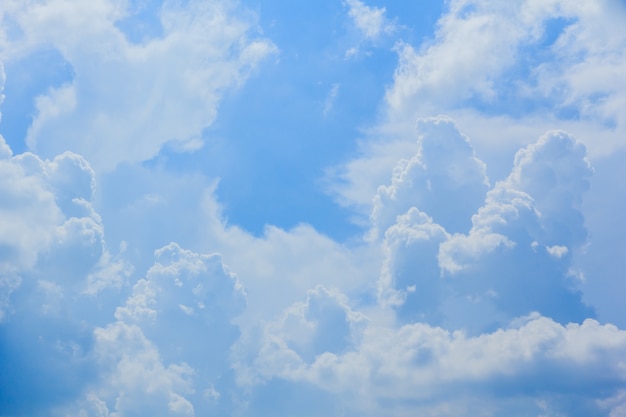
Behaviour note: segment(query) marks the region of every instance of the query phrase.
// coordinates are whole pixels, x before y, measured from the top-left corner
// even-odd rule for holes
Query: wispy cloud
[[[327,117],[328,115],[332,110],[336,99],[339,92],[339,84],[335,83],[336,84],[333,84],[327,95],[326,99],[324,103],[323,114],[324,117]]]

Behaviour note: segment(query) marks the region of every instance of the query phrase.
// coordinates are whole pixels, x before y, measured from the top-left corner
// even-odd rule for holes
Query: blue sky
[[[624,161],[626,154],[626,5],[618,0],[405,1],[327,0],[318,2],[206,0],[3,0],[0,4],[0,276],[0,416],[417,416],[626,416],[626,321],[622,295],[626,289]]]

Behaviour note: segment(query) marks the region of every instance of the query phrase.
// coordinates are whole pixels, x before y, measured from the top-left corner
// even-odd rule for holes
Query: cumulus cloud
[[[441,246],[440,259],[443,269],[465,282],[469,270],[476,268],[476,275],[493,279],[483,290],[492,290],[499,310],[506,309],[513,315],[527,314],[529,309],[534,309],[562,321],[579,321],[593,313],[581,301],[580,293],[573,289],[576,280],[571,277],[571,251],[578,251],[587,243],[587,235],[581,210],[582,195],[587,190],[591,169],[585,155],[584,146],[568,135],[561,132],[549,132],[536,143],[518,152],[515,159],[515,166],[508,179],[497,184],[487,197],[486,203],[473,218],[473,227],[468,235],[456,235]],[[512,264],[525,264],[525,269],[511,269]],[[505,281],[498,277],[507,277]]]
[[[36,414],[41,407],[49,409],[79,393],[83,384],[91,378],[93,368],[89,356],[91,341],[89,329],[103,312],[110,311],[106,297],[91,305],[95,293],[119,287],[131,270],[123,259],[111,254],[105,246],[103,227],[100,217],[93,207],[94,174],[88,163],[76,154],[64,153],[51,160],[43,160],[30,152],[14,156],[2,139],[2,147],[7,150],[0,162],[0,175],[1,213],[0,240],[2,247],[0,297],[0,325],[2,329],[2,392],[0,401],[7,415]],[[99,284],[96,289],[92,288],[90,276],[98,276]],[[31,398],[40,398],[36,403]]]
[[[584,2],[551,1],[547,2],[526,1],[502,4],[479,0],[460,0],[449,3],[447,12],[439,20],[436,35],[432,42],[417,50],[408,44],[401,45],[398,50],[400,62],[396,71],[394,84],[387,94],[390,107],[397,110],[415,108],[410,103],[419,106],[418,100],[431,105],[453,105],[473,96],[482,100],[496,102],[504,95],[514,93],[521,99],[536,99],[549,93],[556,106],[575,105],[580,112],[588,114],[595,96],[603,96],[604,105],[595,106],[605,119],[617,117],[611,110],[623,97],[622,81],[613,76],[623,65],[625,57],[621,52],[626,33],[617,23],[626,11],[618,2],[603,2],[590,6]],[[530,50],[542,50],[546,53],[541,61],[533,61],[528,54]],[[562,21],[556,37],[548,33],[548,24]],[[591,74],[600,68],[604,73],[604,77]],[[506,70],[506,77],[515,77],[514,82],[504,76]],[[519,71],[525,64],[531,67]],[[528,70],[531,77],[524,77]]]
[[[421,148],[414,161],[416,173],[392,184],[404,202],[380,199],[380,207],[395,214],[379,240],[371,241],[365,255],[351,254],[359,248],[341,246],[304,225],[287,232],[270,226],[259,239],[225,223],[214,200],[206,200],[207,228],[216,244],[246,272],[247,290],[217,254],[201,254],[172,243],[155,250],[155,258],[144,277],[134,282],[124,302],[113,304],[101,290],[88,293],[89,279],[106,259],[102,224],[90,204],[95,184],[90,166],[76,154],[65,154],[49,162],[27,153],[1,161],[16,185],[27,176],[36,186],[18,188],[25,194],[44,193],[52,218],[44,228],[54,237],[35,255],[25,256],[20,268],[49,273],[53,279],[38,279],[27,292],[23,282],[8,299],[14,311],[2,325],[6,375],[14,375],[33,353],[45,357],[22,375],[34,375],[34,369],[44,368],[64,381],[62,391],[48,391],[36,408],[28,408],[24,386],[33,384],[27,377],[6,394],[18,399],[11,411],[40,415],[122,416],[143,414],[187,416],[226,412],[252,416],[293,414],[306,405],[308,415],[415,415],[517,415],[559,413],[572,416],[619,413],[626,381],[622,361],[626,346],[624,331],[587,318],[594,313],[583,304],[568,278],[573,253],[587,241],[580,206],[592,172],[582,144],[563,132],[550,132],[518,153],[511,174],[488,191],[484,164],[475,156],[470,142],[447,118],[420,120]],[[437,218],[439,200],[454,200],[464,193],[451,191],[459,183],[475,201],[458,213],[471,218],[470,229],[457,231],[444,217]],[[381,266],[376,298],[363,301],[354,290],[369,285],[367,271],[375,264]],[[432,155],[449,155],[453,170],[433,166]],[[17,330],[34,319],[27,308],[34,306],[41,311],[28,332]],[[413,194],[428,190],[426,178],[433,178],[438,193]],[[254,300],[252,316],[240,321],[249,299]],[[362,261],[382,248],[382,253],[369,264]],[[61,265],[77,265],[73,275],[65,273]],[[28,341],[35,350],[18,351]],[[34,384],[36,392],[45,392],[43,386]]]
[[[509,145],[512,153],[530,135],[536,136],[557,126],[576,132],[579,140],[583,141],[594,155],[605,155],[623,146],[624,119],[618,109],[626,96],[623,79],[619,77],[626,61],[623,46],[626,32],[620,23],[626,14],[625,5],[616,1],[602,1],[591,6],[582,1],[525,1],[502,4],[479,0],[460,0],[448,3],[448,9],[439,19],[434,37],[418,46],[405,43],[397,44],[398,61],[393,84],[387,89],[385,113],[389,124],[406,132],[415,116],[423,117],[442,112],[452,115],[464,129],[471,129],[471,134],[479,133],[475,140],[489,141],[489,149]],[[509,139],[501,142],[502,128],[507,130]]]
[[[476,157],[473,149],[466,138],[459,132],[451,119],[444,117],[418,120],[417,126],[418,144],[418,152],[410,160],[401,160],[394,169],[391,184],[379,188],[374,200],[372,215],[372,222],[381,234],[394,223],[397,216],[403,214],[411,207],[415,207],[433,217],[435,221],[451,232],[461,232],[469,229],[469,218],[481,204],[488,187],[485,164]]]
[[[510,175],[487,190],[484,164],[475,157],[469,139],[460,134],[449,119],[435,118],[418,123],[451,156],[453,172],[437,167],[432,174],[418,158],[420,172],[402,198],[409,199],[401,204],[392,199],[377,199],[376,209],[388,209],[396,215],[384,232],[382,246],[385,256],[380,273],[376,305],[364,313],[338,291],[319,287],[308,293],[306,300],[288,307],[274,319],[246,332],[237,344],[234,356],[239,383],[249,386],[250,415],[259,409],[274,414],[294,406],[291,400],[310,406],[322,400],[325,412],[347,415],[479,415],[617,415],[623,407],[623,390],[626,380],[622,358],[626,349],[626,333],[614,326],[593,320],[593,310],[583,303],[571,273],[572,256],[588,241],[580,206],[592,172],[583,144],[564,132],[551,131],[517,153]],[[462,209],[471,222],[470,230],[451,232],[421,209],[442,199],[454,205],[461,196],[448,191],[414,196],[429,190],[424,178],[431,174],[445,184],[454,183],[454,172],[467,172],[471,186],[467,194],[484,201]],[[269,405],[261,398],[287,388],[291,395]],[[400,190],[404,185],[395,171],[392,184]],[[330,317],[335,326],[326,327]]]
[[[1,38],[6,40],[0,46],[2,59],[8,62],[16,61],[44,47],[56,48],[72,68],[73,78],[69,83],[55,87],[35,99],[36,113],[26,139],[30,148],[49,158],[67,149],[83,155],[98,169],[110,170],[121,162],[136,162],[152,158],[166,142],[172,142],[182,149],[193,149],[201,146],[202,130],[214,121],[220,100],[225,91],[240,86],[261,60],[277,50],[271,42],[255,35],[253,18],[228,1],[192,2],[184,4],[174,1],[165,1],[159,16],[163,34],[140,44],[131,42],[115,24],[133,11],[122,2],[103,0],[82,4],[60,0],[44,2],[8,2],[4,18],[19,29],[20,36],[11,42],[5,42],[9,35],[4,33]]]
[[[93,170],[83,158],[73,153],[65,153],[50,160],[43,160],[30,152],[10,157],[11,151],[0,162],[2,196],[2,216],[4,220],[0,229],[0,239],[4,254],[2,258],[3,282],[3,299],[7,302],[9,293],[16,289],[25,274],[32,279],[51,279],[66,287],[76,283],[75,291],[85,291],[85,283],[81,280],[102,261],[103,257],[111,259],[105,247],[101,218],[92,206],[92,201],[95,183]],[[8,148],[2,139],[2,146]],[[118,278],[109,276],[112,281]],[[2,309],[3,315],[8,311]]]
[[[444,415],[465,416],[480,412],[490,415],[528,415],[546,409],[572,416],[593,413],[608,413],[612,399],[620,395],[619,387],[626,382],[621,358],[626,348],[626,334],[612,325],[602,325],[591,319],[579,324],[561,325],[548,318],[534,314],[513,322],[511,327],[473,337],[420,323],[408,324],[395,329],[360,320],[363,325],[358,328],[359,341],[344,352],[330,349],[306,361],[290,345],[293,335],[311,329],[307,327],[290,329],[285,319],[291,316],[293,309],[289,309],[279,321],[268,324],[261,338],[263,344],[251,365],[237,371],[248,377],[250,372],[267,381],[259,389],[288,380],[296,393],[310,393],[313,386],[331,395],[324,402],[348,415],[413,415],[417,412],[435,416]],[[323,320],[329,311],[306,312],[311,315],[310,321]],[[344,309],[343,317],[360,317],[353,311]]]
[[[373,185],[383,183],[384,176],[410,148],[415,117],[427,117],[441,113],[449,114],[483,151],[480,156],[497,172],[506,175],[508,168],[504,162],[517,150],[548,130],[558,127],[575,133],[594,157],[604,156],[625,145],[623,113],[617,111],[626,96],[623,77],[619,76],[626,60],[623,47],[626,32],[621,24],[626,8],[618,1],[603,1],[591,5],[583,1],[526,1],[502,3],[479,0],[450,1],[438,21],[434,36],[417,45],[402,41],[395,46],[399,59],[392,82],[387,89],[383,108],[384,118],[367,131],[357,157],[329,171],[331,191],[342,205],[360,207],[369,212]]]
[[[219,254],[197,254],[172,243],[155,251],[155,262],[144,279],[138,280],[125,304],[115,309],[116,322],[94,329],[93,355],[97,364],[98,376],[84,396],[66,409],[75,414],[96,415],[95,410],[106,415],[135,415],[142,414],[188,416],[219,412],[220,388],[231,389],[228,373],[228,355],[230,346],[238,336],[238,329],[230,321],[245,309],[245,289],[238,279],[222,262]]]
[[[1,415],[35,415],[129,416],[141,414],[190,416],[230,409],[234,384],[229,372],[229,349],[240,333],[231,320],[245,310],[247,292],[236,276],[224,265],[219,254],[197,254],[172,243],[156,251],[154,263],[143,278],[134,283],[131,293],[121,306],[133,270],[124,255],[125,245],[121,245],[119,254],[111,254],[106,246],[101,218],[91,205],[96,184],[93,170],[83,158],[73,153],[64,153],[51,160],[43,160],[31,153],[12,156],[9,147],[2,141],[8,151],[0,163],[0,189],[2,196],[0,240],[3,247],[0,327]]]
[[[380,301],[394,307],[403,322],[416,320],[478,332],[501,326],[515,317],[538,311],[563,323],[582,320],[593,315],[592,310],[583,303],[573,275],[572,254],[582,249],[588,240],[581,209],[582,197],[587,188],[592,171],[582,144],[563,132],[550,132],[517,153],[514,168],[507,179],[499,182],[488,192],[484,164],[475,157],[471,145],[447,120],[445,130],[440,119],[422,120],[419,125],[432,125],[430,141],[438,144],[442,154],[432,160],[441,164],[431,172],[425,150],[413,162],[419,169],[416,174],[406,175],[408,164],[403,162],[394,173],[391,186],[379,188],[372,215],[375,224],[387,212],[383,245],[386,254],[378,289]],[[463,218],[471,223],[465,231],[458,226]],[[453,211],[445,210],[454,205]]]
[[[1,32],[2,57],[15,61],[50,42],[74,68],[74,79],[41,95],[28,141],[42,156],[28,152],[17,155],[0,139],[0,415],[76,415],[80,416],[193,415],[498,416],[620,416],[626,408],[626,331],[594,319],[594,310],[583,302],[574,261],[588,242],[582,203],[593,173],[583,143],[563,131],[550,131],[516,153],[510,173],[491,185],[486,168],[463,129],[448,116],[419,119],[416,132],[406,135],[404,120],[384,125],[375,133],[394,137],[369,145],[367,154],[347,165],[346,179],[359,179],[341,190],[347,204],[361,204],[369,215],[366,238],[340,243],[302,223],[290,230],[268,225],[260,237],[229,224],[215,195],[216,181],[127,164],[103,180],[116,201],[96,206],[96,174],[84,156],[63,150],[70,148],[93,159],[98,170],[151,157],[165,142],[176,141],[184,150],[196,147],[203,128],[211,123],[223,91],[240,85],[259,61],[275,49],[269,41],[254,36],[253,24],[236,5],[223,2],[165,2],[159,20],[163,32],[136,42],[116,24],[134,13],[126,3],[101,0],[80,5],[60,0],[42,2],[6,1],[3,18],[21,30]],[[385,102],[391,112],[406,114],[434,107],[463,106],[465,100],[500,104],[511,91],[535,99],[542,94],[563,108],[574,106],[582,118],[619,121],[620,80],[614,91],[588,76],[595,67],[607,79],[621,67],[622,29],[617,24],[622,9],[616,3],[548,2],[527,1],[503,4],[476,0],[451,0],[433,41],[419,50],[399,44],[400,64]],[[504,71],[516,68],[525,47],[537,47],[556,57],[562,49],[569,59],[532,66],[532,82],[501,89]],[[384,9],[349,0],[350,17],[368,42],[389,31]],[[114,218],[117,252],[106,245],[104,219]],[[566,18],[555,40],[547,41],[546,22],[555,17]],[[603,29],[599,22],[611,9],[616,13]],[[126,196],[114,187],[124,180]],[[174,243],[172,237],[186,236],[185,243]]]

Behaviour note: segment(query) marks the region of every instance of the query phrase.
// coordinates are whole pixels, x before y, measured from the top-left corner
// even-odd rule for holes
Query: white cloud
[[[4,55],[14,58],[39,48],[47,37],[74,67],[75,80],[41,97],[31,139],[49,160],[29,152],[15,156],[0,137],[0,344],[2,351],[0,382],[13,402],[6,414],[118,417],[132,415],[310,415],[431,416],[622,415],[625,409],[626,331],[596,321],[573,281],[573,259],[588,242],[581,202],[593,174],[583,144],[562,131],[551,131],[516,154],[510,174],[490,188],[485,165],[452,119],[441,116],[417,121],[417,135],[405,135],[414,113],[449,105],[453,114],[478,115],[472,127],[496,117],[458,109],[466,98],[487,103],[499,100],[501,75],[519,62],[519,48],[542,42],[547,15],[574,19],[550,48],[594,56],[591,67],[563,67],[564,81],[554,80],[549,66],[537,67],[530,84],[512,87],[519,95],[545,93],[553,102],[574,103],[585,118],[621,121],[614,111],[622,96],[587,76],[621,46],[621,31],[613,20],[606,25],[620,35],[610,40],[596,21],[613,3],[516,2],[451,1],[434,42],[420,50],[400,45],[401,64],[388,95],[390,122],[373,130],[385,140],[363,145],[363,157],[345,165],[344,202],[365,206],[375,238],[339,243],[304,224],[287,231],[271,225],[258,238],[227,222],[215,195],[216,183],[197,175],[182,176],[129,164],[110,174],[109,192],[95,211],[95,172],[82,156],[69,152],[54,156],[59,146],[77,146],[104,168],[147,158],[172,138],[183,149],[199,144],[197,132],[211,122],[223,90],[238,86],[256,63],[274,49],[268,41],[248,39],[252,25],[234,5],[216,2],[167,3],[162,15],[163,35],[132,45],[113,24],[129,13],[123,2],[98,1],[81,5],[58,0],[46,2],[8,2],[6,11],[25,31],[16,46],[3,34]],[[384,10],[348,0],[355,24],[369,41],[385,33]],[[113,217],[118,254],[105,245],[105,219]],[[573,45],[571,39],[584,40],[596,53]],[[613,68],[602,76],[611,79],[622,57],[616,54]],[[85,105],[91,87],[99,105]],[[184,112],[200,103],[206,106],[193,115]],[[594,95],[598,90],[606,94],[598,107]],[[124,91],[108,90],[118,78]],[[118,196],[118,187],[121,177],[127,197]],[[170,241],[183,237],[186,249]],[[462,49],[469,42],[476,42],[475,50]],[[509,131],[493,134],[506,141]],[[512,120],[507,115],[493,131]],[[123,102],[129,92],[140,95]]]
[[[395,222],[396,216],[403,214],[411,207],[415,207],[434,218],[435,222],[440,224],[450,232],[460,232],[469,230],[469,218],[481,204],[488,187],[485,164],[476,157],[468,139],[459,132],[451,119],[442,116],[417,121],[417,135],[418,149],[415,155],[409,160],[402,159],[394,169],[390,186],[380,186],[374,200],[374,205],[372,213],[373,226],[382,233]]]
[[[367,132],[356,158],[329,172],[330,188],[341,204],[369,208],[372,184],[383,184],[384,175],[410,150],[415,118],[445,113],[453,117],[461,130],[472,137],[480,156],[496,172],[506,175],[506,161],[516,150],[544,132],[556,127],[576,134],[577,138],[585,144],[595,159],[625,146],[624,135],[626,128],[620,109],[626,95],[622,74],[626,55],[623,48],[626,31],[622,23],[626,8],[617,1],[607,0],[592,4],[582,1],[526,1],[504,3],[479,0],[459,0],[450,2],[438,22],[434,37],[418,46],[400,42],[396,46],[399,59],[392,84],[388,87],[383,110],[384,118]]]
[[[394,86],[389,90],[388,99],[392,112],[419,107],[418,101],[447,106],[462,103],[463,99],[475,95],[486,100],[495,99],[498,94],[508,94],[512,87],[522,99],[527,94],[545,94],[551,90],[556,105],[574,105],[583,111],[585,99],[604,92],[612,96],[622,96],[622,80],[614,77],[626,58],[621,51],[626,34],[618,22],[626,11],[618,2],[604,1],[591,5],[582,1],[559,1],[539,2],[530,0],[503,4],[479,0],[460,0],[450,2],[448,11],[439,20],[436,35],[432,42],[418,50],[405,43],[399,47],[400,62],[396,72]],[[515,75],[517,68],[530,53],[523,48],[546,49],[546,58],[538,62],[531,61],[530,76]],[[565,27],[551,44],[547,37],[547,23],[558,19],[563,20]],[[503,84],[502,77],[506,69],[508,78],[513,74],[514,80]],[[593,76],[594,71],[604,70],[603,77]],[[542,88],[533,92],[536,80]]]
[[[392,306],[399,309],[398,315],[403,317],[402,321],[440,322],[439,315],[436,310],[443,297],[439,278],[440,270],[437,260],[437,254],[441,243],[447,241],[450,236],[445,229],[415,207],[411,207],[406,213],[398,216],[395,224],[388,228],[385,234],[384,243],[386,258],[383,264],[380,278],[378,284],[378,296],[380,304]]]
[[[239,334],[231,320],[245,309],[245,289],[234,274],[223,265],[219,254],[197,254],[172,243],[155,251],[155,262],[144,279],[138,280],[125,304],[117,308],[115,314],[117,321],[94,330],[94,355],[98,365],[99,381],[91,386],[82,399],[69,406],[70,413],[87,412],[97,404],[112,416],[149,412],[153,415],[195,416],[215,411],[221,397],[216,384],[227,385],[228,357],[230,347]]]
[[[166,142],[173,142],[184,148],[196,149],[203,130],[214,121],[220,100],[225,91],[240,86],[261,60],[277,50],[270,42],[254,35],[254,21],[228,1],[193,2],[183,5],[173,1],[165,2],[160,14],[164,35],[142,44],[132,44],[114,24],[128,13],[123,3],[104,0],[78,4],[64,0],[52,0],[45,2],[10,2],[4,18],[12,21],[21,29],[22,37],[0,47],[2,59],[12,61],[46,46],[56,48],[73,69],[74,77],[70,83],[53,89],[36,99],[37,113],[29,130],[27,140],[29,147],[47,158],[68,149],[87,157],[97,169],[113,169],[118,163],[142,161],[153,157]]]
[[[0,138],[1,146],[8,150],[4,159],[0,160],[0,189],[3,196],[0,212],[3,220],[0,226],[0,244],[3,254],[0,261],[2,273],[2,302],[0,317],[10,311],[9,295],[17,289],[24,276],[31,280],[41,276],[43,280],[61,284],[64,290],[85,291],[87,275],[92,271],[100,274],[102,288],[124,275],[126,268],[121,260],[113,261],[105,246],[101,219],[92,206],[93,191],[95,182],[93,170],[83,158],[75,154],[65,153],[50,160],[43,160],[30,152],[13,156],[4,141]],[[108,268],[109,274],[103,271]]]
[[[587,189],[592,171],[582,144],[563,132],[548,132],[537,141],[517,153],[514,166],[508,178],[499,182],[486,194],[485,165],[474,157],[470,143],[447,121],[433,119],[420,123],[432,125],[430,142],[437,143],[446,155],[431,159],[441,165],[431,171],[426,150],[418,154],[419,175],[404,176],[406,163],[401,164],[390,187],[381,187],[374,205],[373,220],[380,223],[380,213],[390,213],[386,218],[383,246],[386,256],[379,281],[379,301],[394,308],[401,322],[419,321],[479,333],[504,324],[514,317],[538,311],[563,323],[582,320],[594,313],[583,302],[571,274],[573,252],[581,250],[588,241],[581,210],[582,196]],[[456,226],[463,219],[471,223],[466,232],[450,226],[449,219],[453,219]],[[442,215],[448,206],[454,206],[454,214],[448,218]],[[437,182],[430,186],[427,180],[430,176]],[[434,191],[443,185],[441,193]],[[468,187],[464,192],[459,185]]]
[[[382,8],[368,6],[359,0],[346,0],[346,4],[349,8],[348,14],[352,19],[354,24],[361,32],[364,38],[368,40],[375,40],[384,34],[389,34],[395,30],[395,25],[387,19],[385,15],[386,11],[384,7]]]
[[[69,397],[79,394],[91,374],[89,331],[110,308],[110,295],[116,296],[121,282],[129,275],[129,267],[123,258],[110,254],[106,247],[101,219],[93,207],[94,172],[82,157],[68,152],[46,161],[29,152],[14,156],[1,138],[0,147],[7,150],[0,161],[0,218],[0,244],[2,255],[0,259],[0,325],[2,329],[3,360],[2,386],[12,386],[7,393],[12,399],[9,405],[4,399],[2,411],[10,414],[38,414],[41,409],[49,411]],[[91,288],[91,275],[99,277],[97,288]],[[34,397],[42,399],[36,403],[31,402]]]
[[[529,0],[511,3],[496,3],[480,0],[458,0],[450,3],[448,11],[440,18],[434,39],[418,48],[405,43],[398,45],[399,62],[392,86],[387,90],[388,119],[394,124],[413,119],[416,114],[422,117],[445,111],[457,118],[460,109],[474,109],[470,122],[481,129],[496,116],[510,116],[508,129],[514,126],[519,130],[539,123],[544,131],[554,125],[576,124],[580,139],[590,148],[615,148],[623,146],[624,119],[618,109],[626,96],[622,74],[626,59],[623,47],[626,41],[626,31],[621,23],[626,13],[626,8],[617,1],[596,2],[592,5],[583,1],[558,1],[540,2]],[[599,140],[597,131],[611,137],[611,141]],[[534,122],[524,123],[529,116]]]
[[[345,53],[345,58],[351,58],[357,56],[364,44],[375,44],[385,37],[390,35],[397,31],[396,23],[386,18],[386,8],[371,7],[359,0],[347,0],[343,3],[349,8],[348,13],[352,23],[359,33],[359,39],[356,46],[349,47]]]
[[[257,398],[287,384],[293,396],[306,404],[309,398],[323,398],[326,408],[345,415],[401,415],[464,416],[482,413],[489,415],[585,415],[619,413],[626,375],[622,357],[626,347],[626,333],[612,325],[603,325],[588,317],[594,313],[583,304],[570,279],[571,251],[586,244],[586,233],[580,210],[592,171],[582,144],[563,132],[552,131],[518,152],[510,175],[487,192],[484,205],[464,214],[472,219],[472,228],[466,233],[451,233],[410,202],[398,209],[394,201],[378,201],[380,210],[388,202],[396,214],[383,239],[385,257],[379,278],[378,305],[362,315],[343,295],[319,287],[309,293],[306,301],[287,306],[276,318],[244,333],[235,350],[237,377],[250,391],[250,407],[262,407],[272,413],[291,406],[289,399],[275,399],[271,408]],[[480,174],[473,177],[479,187],[468,194],[485,198],[485,166],[475,158],[469,143],[448,119],[432,119],[431,142],[442,141],[455,169]],[[428,194],[418,203],[427,207],[438,195]],[[408,196],[428,188],[415,185]],[[332,316],[335,326],[331,328],[322,325]],[[452,205],[458,196],[451,193],[446,199]],[[424,175],[436,175],[424,168]]]
[[[397,328],[383,327],[364,321],[358,332],[358,343],[343,351],[328,350],[309,357],[293,345],[294,330],[300,342],[317,333],[317,328],[299,325],[289,326],[289,319],[296,310],[310,315],[305,324],[321,320],[330,312],[326,309],[315,311],[300,309],[307,304],[295,304],[276,322],[268,323],[261,335],[261,346],[252,362],[238,369],[240,376],[250,378],[255,375],[269,382],[283,380],[296,384],[305,382],[332,393],[331,400],[340,404],[346,415],[414,415],[417,411],[423,415],[444,415],[465,416],[488,410],[488,415],[526,415],[540,412],[539,403],[556,411],[566,411],[573,400],[588,411],[575,411],[566,415],[583,415],[591,409],[600,414],[606,408],[596,400],[605,401],[620,392],[616,389],[606,391],[596,388],[607,384],[618,387],[625,382],[626,376],[621,358],[626,347],[626,333],[610,325],[602,325],[592,319],[580,324],[562,325],[536,314],[525,317],[512,327],[472,337],[419,323],[405,325]],[[345,323],[352,326],[357,313],[344,306]],[[295,389],[306,391],[306,385],[294,385]],[[277,409],[285,401],[279,398]],[[334,341],[343,339],[335,334]],[[316,344],[310,339],[309,348]]]

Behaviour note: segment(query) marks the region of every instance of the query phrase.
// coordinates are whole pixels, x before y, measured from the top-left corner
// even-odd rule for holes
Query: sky
[[[263,416],[534,416],[539,417],[626,416],[626,221],[626,163],[626,3],[620,0],[423,0],[321,0],[316,2],[263,0],[0,0],[0,417]]]

